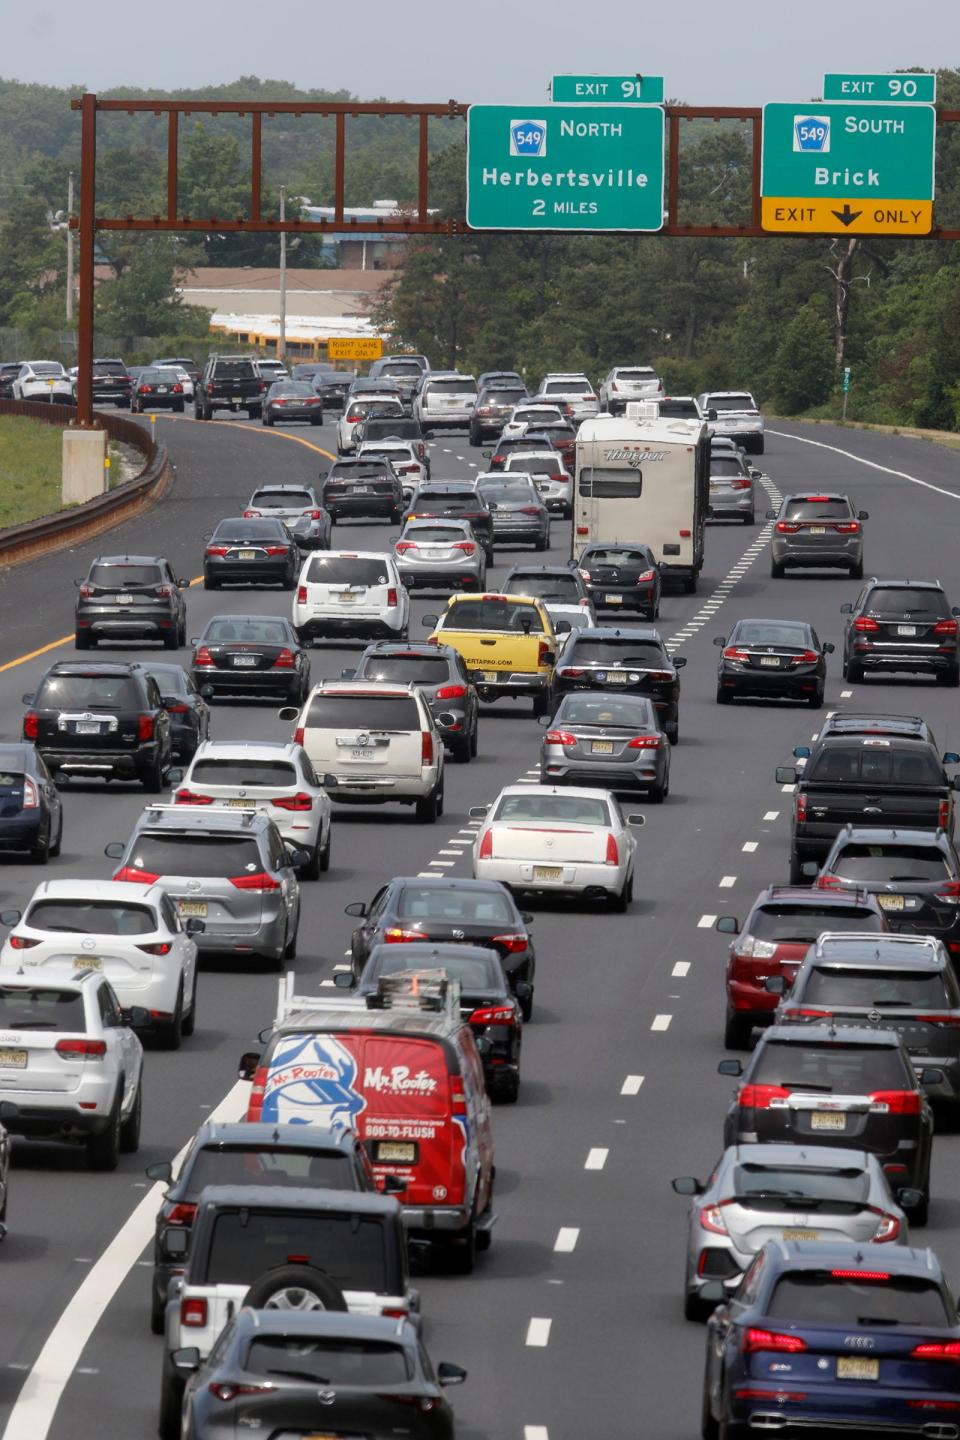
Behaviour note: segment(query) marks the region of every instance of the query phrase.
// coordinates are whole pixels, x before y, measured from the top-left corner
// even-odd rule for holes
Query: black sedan
[[[310,383],[284,380],[271,385],[265,398],[262,413],[262,425],[269,427],[277,423],[287,423],[298,421],[318,426],[323,423],[323,400]]]
[[[577,562],[570,562],[577,567],[596,610],[637,611],[647,619],[658,618],[661,596],[661,577],[657,561],[648,547],[641,544],[620,545],[596,544],[586,547]]]
[[[334,982],[342,988],[353,988],[360,997],[377,994],[380,978],[385,975],[420,970],[443,970],[449,978],[459,982],[461,1015],[469,1022],[481,1053],[487,1090],[492,1099],[514,1103],[519,1095],[522,1028],[520,997],[526,991],[521,981],[516,996],[510,992],[498,955],[491,948],[462,944],[378,944],[373,949],[357,983],[350,971],[339,972]]]
[[[746,696],[802,700],[815,710],[823,705],[826,671],[826,655],[833,652],[834,646],[828,642],[821,642],[812,626],[804,622],[785,620],[745,619],[736,623],[729,637],[715,637],[714,644],[722,649],[718,675],[716,699],[718,704],[725,704],[735,697]]]
[[[554,678],[554,704],[570,691],[602,691],[647,696],[652,702],[660,723],[671,744],[677,743],[679,732],[680,669],[686,665],[686,657],[669,655],[658,631],[650,628],[629,628],[597,627],[573,632],[563,651]]]
[[[398,522],[402,513],[404,498],[400,480],[387,459],[361,459],[347,458],[337,460],[328,472],[321,472],[322,488],[321,495],[323,507],[327,510],[333,524],[343,519],[376,518]]]
[[[193,640],[192,675],[204,694],[210,697],[227,694],[262,695],[284,698],[297,705],[302,704],[310,690],[310,662],[290,622],[282,617],[251,615],[221,615],[210,618],[200,637]]]
[[[450,646],[383,640],[368,645],[355,669],[344,670],[341,678],[413,683],[420,690],[432,713],[440,735],[456,760],[466,764],[477,755],[479,703],[477,690],[459,653]]]
[[[400,877],[381,887],[369,904],[354,902],[345,907],[345,913],[362,921],[351,936],[351,967],[356,978],[360,976],[375,945],[433,941],[446,944],[453,942],[489,948],[498,953],[511,989],[520,1002],[524,1021],[531,1019],[535,971],[534,947],[527,928],[533,917],[519,910],[510,892],[499,882],[448,877]]]
[[[160,691],[163,704],[171,719],[171,738],[173,754],[182,761],[191,759],[198,746],[210,737],[210,710],[205,697],[192,677],[180,665],[169,663],[153,663],[145,660],[140,667],[155,680]]]
[[[62,802],[45,762],[31,743],[0,743],[0,851],[27,852],[32,860],[41,864],[60,853],[63,825]]]
[[[130,408],[133,413],[141,413],[149,409],[169,408],[178,413],[184,413],[185,396],[181,378],[176,370],[148,367],[140,372],[132,389]]]
[[[294,589],[299,567],[298,547],[288,528],[278,519],[233,517],[221,521],[207,542],[204,559],[204,589],[218,589],[224,583],[247,583],[257,585],[280,584],[285,591]]]

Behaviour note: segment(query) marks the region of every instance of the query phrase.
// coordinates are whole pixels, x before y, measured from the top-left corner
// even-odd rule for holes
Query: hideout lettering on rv
[[[668,458],[668,452],[660,451],[642,451],[638,449],[614,448],[603,451],[605,461],[624,461],[631,465],[638,466],[645,463],[662,461]]]

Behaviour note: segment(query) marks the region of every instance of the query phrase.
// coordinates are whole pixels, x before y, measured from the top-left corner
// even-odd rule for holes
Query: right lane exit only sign
[[[851,234],[927,234],[933,226],[935,117],[934,105],[894,103],[833,103],[791,104],[778,102],[764,105],[762,139],[762,229],[769,231]]]

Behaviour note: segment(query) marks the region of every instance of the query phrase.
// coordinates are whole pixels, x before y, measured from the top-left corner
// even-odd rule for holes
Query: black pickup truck
[[[893,826],[915,829],[942,829],[952,836],[954,827],[953,791],[960,789],[960,776],[948,777],[943,765],[960,763],[960,755],[952,751],[940,755],[930,740],[892,736],[831,734],[813,744],[805,768],[777,767],[777,783],[795,785],[790,857],[790,883],[797,884],[805,879],[804,864],[825,859],[839,830],[847,824],[878,827]]]
[[[210,356],[205,365],[200,381],[195,390],[195,419],[210,420],[216,410],[227,409],[234,413],[245,409],[250,419],[260,419],[266,386],[254,361],[248,357]]]

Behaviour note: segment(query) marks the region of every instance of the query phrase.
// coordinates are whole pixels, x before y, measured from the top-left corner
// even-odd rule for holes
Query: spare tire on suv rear
[[[251,1285],[243,1301],[243,1305],[256,1309],[279,1309],[303,1312],[317,1310],[344,1312],[348,1309],[342,1290],[325,1272],[316,1267],[307,1265],[285,1265],[276,1267],[266,1272]]]

